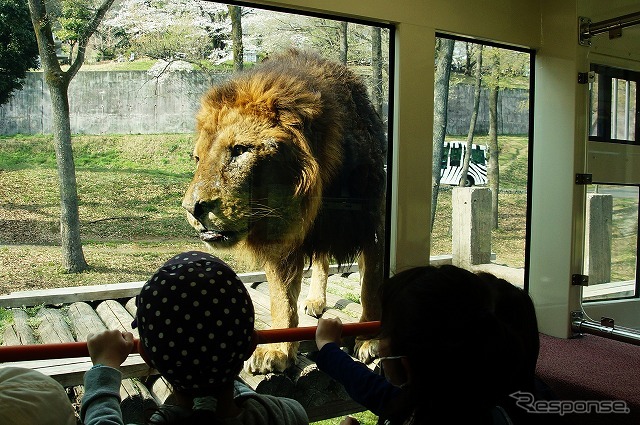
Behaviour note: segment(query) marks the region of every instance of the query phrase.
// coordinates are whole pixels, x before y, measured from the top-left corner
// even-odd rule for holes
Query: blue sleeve
[[[346,391],[351,398],[375,414],[380,416],[388,402],[399,394],[400,388],[393,386],[382,376],[375,373],[362,363],[356,361],[343,351],[334,343],[327,343],[319,352],[316,361],[318,368],[343,385]]]
[[[82,399],[81,411],[81,415],[84,425],[110,425],[112,424],[123,425],[123,420],[120,405],[120,388],[122,377],[120,370],[105,366],[99,366],[91,369],[85,373],[84,380],[84,395]]]

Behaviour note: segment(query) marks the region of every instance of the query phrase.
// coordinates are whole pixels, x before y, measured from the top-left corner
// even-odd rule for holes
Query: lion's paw
[[[318,318],[322,315],[326,306],[326,301],[321,298],[307,298],[302,304],[302,308],[305,313],[310,316]]]
[[[266,346],[262,347],[257,347],[253,354],[245,364],[245,370],[253,374],[264,374],[272,372],[282,372],[290,366],[295,360],[295,358],[290,358],[287,353],[276,347],[270,346]]]
[[[378,341],[374,339],[361,339],[357,338],[354,349],[355,355],[362,363],[368,364],[372,362],[378,355]]]

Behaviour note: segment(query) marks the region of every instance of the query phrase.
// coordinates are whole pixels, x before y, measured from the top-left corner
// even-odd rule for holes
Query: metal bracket
[[[591,35],[589,29],[592,22],[591,19],[584,17],[579,17],[578,24],[579,40],[579,45],[589,47],[591,46]]]
[[[584,321],[584,313],[580,310],[570,312],[572,337],[574,338],[582,336],[581,326]]]
[[[591,71],[587,72],[579,72],[578,75],[578,83],[580,84],[584,84],[593,83],[595,80],[595,73],[594,71]]]
[[[601,326],[614,329],[614,319],[612,318],[605,317],[601,317],[601,321],[600,322]]]
[[[577,274],[573,274],[572,277],[572,285],[575,286],[588,286],[589,282],[589,278],[587,275]]]
[[[589,77],[588,72],[579,72],[578,75],[578,84],[587,84],[589,81]]]
[[[585,174],[577,173],[575,176],[575,184],[580,185],[587,185],[592,183],[592,174]]]

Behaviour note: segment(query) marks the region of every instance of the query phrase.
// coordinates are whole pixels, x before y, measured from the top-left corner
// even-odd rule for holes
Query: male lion
[[[380,319],[380,309],[377,294],[382,275],[384,232],[385,162],[386,140],[381,119],[372,107],[365,87],[357,77],[343,65],[325,60],[314,54],[291,50],[286,53],[269,59],[253,69],[212,88],[203,97],[200,111],[197,115],[197,139],[193,155],[197,165],[195,174],[183,200],[190,224],[200,232],[200,238],[213,249],[228,248],[251,258],[264,267],[269,284],[273,328],[297,327],[298,323],[297,301],[306,257],[311,260],[312,276],[309,294],[302,306],[309,315],[320,316],[326,304],[326,283],[329,258],[346,265],[360,255],[362,321]],[[259,346],[246,367],[253,373],[282,371],[295,361],[298,343],[282,343]],[[368,362],[376,354],[374,345],[366,341],[359,346],[358,357]]]

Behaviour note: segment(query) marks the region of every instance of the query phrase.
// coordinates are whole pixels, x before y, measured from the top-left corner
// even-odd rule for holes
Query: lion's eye
[[[249,149],[247,146],[238,144],[233,146],[231,152],[233,157],[236,157],[241,155],[249,150]]]

